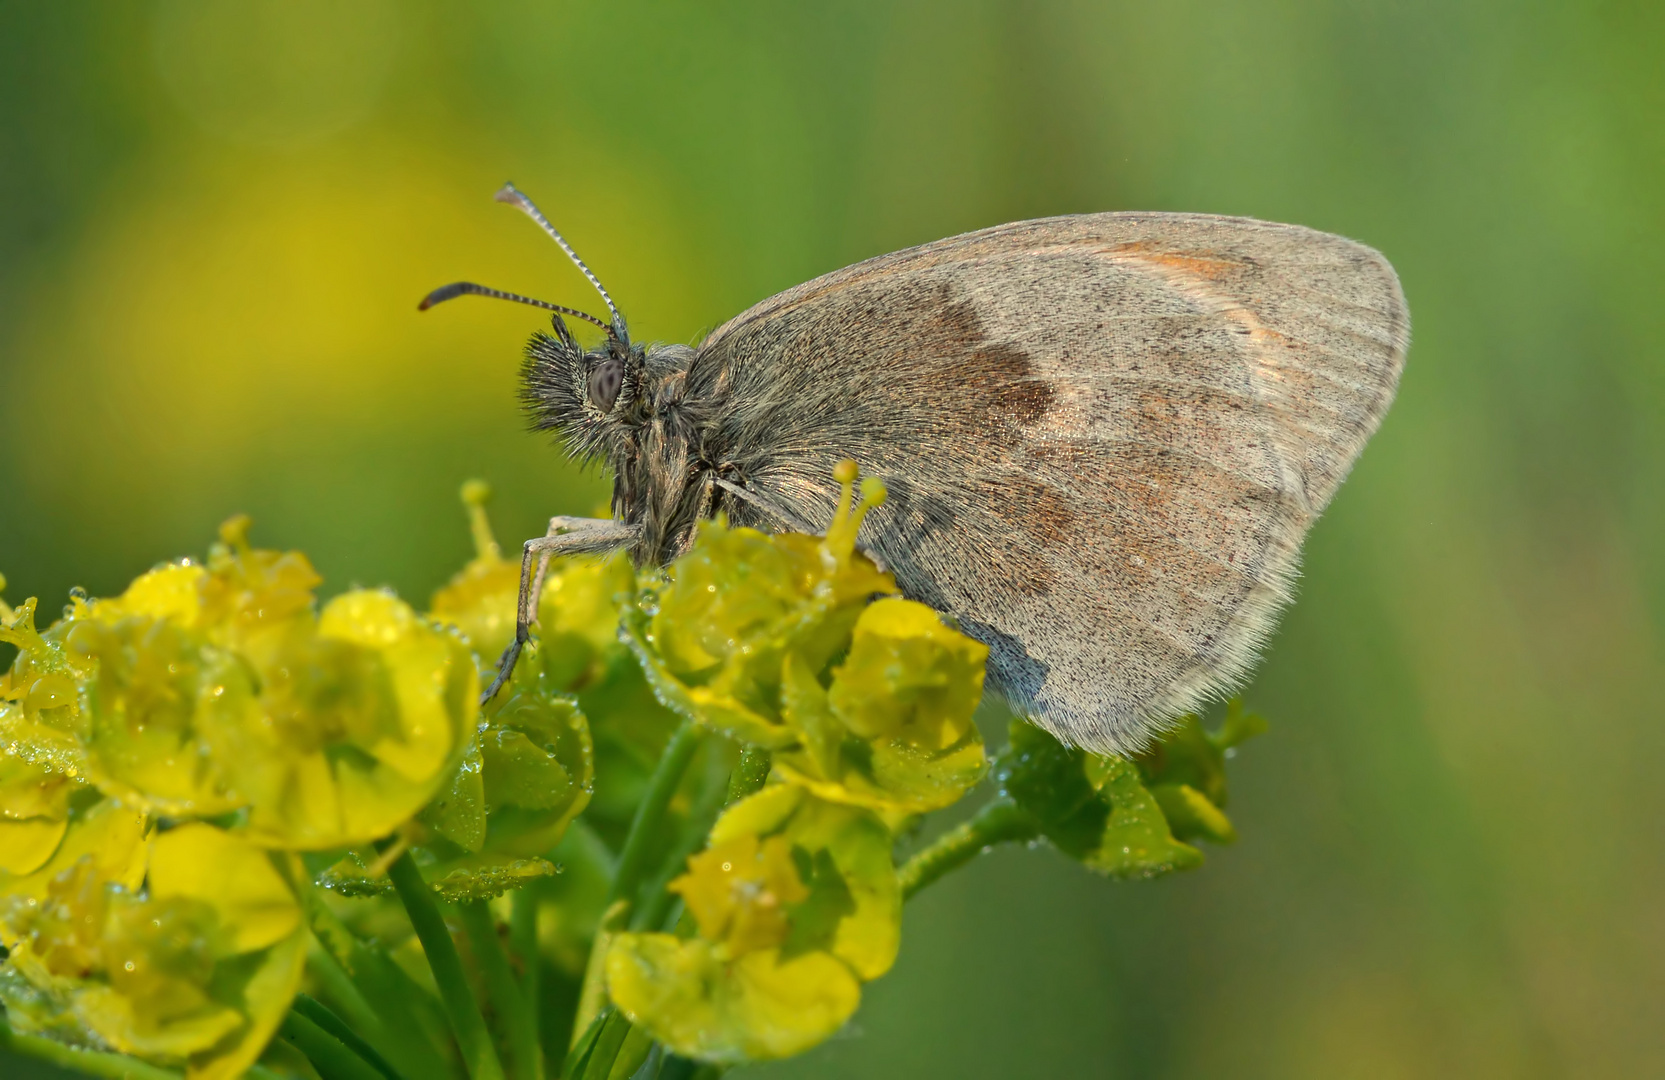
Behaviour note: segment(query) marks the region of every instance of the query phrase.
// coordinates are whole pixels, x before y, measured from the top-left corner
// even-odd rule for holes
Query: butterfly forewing
[[[723,462],[759,494],[807,521],[825,520],[832,505],[831,465],[848,456],[885,480],[892,498],[869,518],[862,540],[891,567],[906,593],[951,615],[991,648],[990,674],[1015,707],[1063,739],[1105,752],[1137,749],[1167,720],[1242,677],[1290,592],[1302,536],[1327,503],[1390,404],[1408,342],[1407,312],[1394,272],[1379,254],[1353,242],[1302,228],[1203,215],[1101,214],[1016,223],[873,259],[779,294],[719,328],[700,348],[686,378],[689,397],[709,412],[704,459]]]

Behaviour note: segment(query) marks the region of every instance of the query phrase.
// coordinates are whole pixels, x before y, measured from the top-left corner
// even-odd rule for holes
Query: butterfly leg
[[[608,519],[595,519],[566,516],[555,516],[550,519],[545,538],[551,538],[574,532],[598,523],[605,524],[614,524]],[[535,573],[529,595],[529,621],[537,621],[536,598],[541,597],[548,569],[555,552],[547,550],[540,552]]]
[[[714,484],[741,501],[751,504],[765,515],[773,519],[775,523],[789,531],[815,535],[817,530],[792,514],[742,484],[717,476]]]
[[[632,526],[606,519],[556,518],[551,520],[550,535],[525,541],[523,551],[515,636],[501,657],[495,678],[481,696],[481,706],[491,701],[510,677],[528,638],[535,598],[538,594],[533,588],[535,560],[537,564],[536,580],[541,583],[550,558],[559,555],[604,552],[627,546],[640,536],[640,526]]]
[[[714,478],[712,474],[707,473],[701,483],[701,489],[697,499],[697,512],[694,519],[682,533],[671,552],[670,559],[679,558],[691,549],[698,535],[699,522],[714,517],[717,486],[720,482]]]

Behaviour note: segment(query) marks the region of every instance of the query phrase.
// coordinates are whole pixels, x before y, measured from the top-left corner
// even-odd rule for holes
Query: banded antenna
[[[515,206],[534,220],[557,244],[600,294],[613,317],[615,332],[623,338],[624,319],[609,294],[597,277],[530,199],[522,193],[511,183],[506,183],[495,195],[495,200]]]
[[[419,303],[419,311],[424,311],[437,304],[464,295],[476,295],[520,303],[583,319],[605,330],[611,330],[607,323],[597,317],[576,309],[488,287],[470,282],[456,282],[433,290]]]

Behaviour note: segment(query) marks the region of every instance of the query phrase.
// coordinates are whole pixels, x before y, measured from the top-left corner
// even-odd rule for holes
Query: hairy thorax
[[[665,564],[689,548],[698,522],[716,511],[721,489],[715,484],[722,462],[708,459],[703,410],[685,397],[687,369],[693,351],[684,346],[657,346],[647,349],[639,398],[642,407],[633,424],[621,424],[609,463],[615,473],[614,513],[621,521],[644,527],[634,555],[639,564]]]

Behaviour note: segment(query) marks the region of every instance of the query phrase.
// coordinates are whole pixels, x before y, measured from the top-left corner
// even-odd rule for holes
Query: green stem
[[[345,1021],[391,1060],[408,1080],[450,1080],[453,1074],[449,1062],[451,1039],[441,1033],[448,1026],[443,1007],[382,951],[359,940],[323,902],[317,890],[306,884],[300,891],[309,924],[321,947],[308,962],[321,990],[346,1013]]]
[[[617,868],[607,899],[607,908],[618,900],[634,902],[665,812],[701,740],[702,732],[693,722],[685,720],[674,733],[648,781],[647,788],[634,816],[619,857]]]
[[[9,1034],[0,1041],[0,1048],[37,1060],[105,1080],[180,1080],[181,1073],[152,1065],[125,1055],[74,1048],[45,1037]]]
[[[621,1012],[610,1013],[597,1035],[589,1053],[579,1061],[577,1070],[571,1074],[572,1080],[604,1080],[610,1074],[628,1035],[632,1032],[632,1024]]]
[[[536,1025],[500,940],[495,919],[486,900],[477,900],[458,905],[460,918],[484,977],[490,1000],[503,1029],[510,1054],[510,1062],[515,1080],[540,1080],[542,1073]]]
[[[703,732],[692,721],[684,720],[673,734],[650,777],[622,847],[580,991],[574,1026],[575,1038],[589,1026],[605,1002],[604,978],[605,956],[612,934],[627,927],[630,912],[645,873],[666,811],[702,739]]]
[[[338,1040],[359,1057],[369,1064],[386,1080],[404,1080],[399,1072],[372,1046],[331,1010],[307,994],[298,992],[291,1006],[292,1010],[313,1023]]]
[[[999,799],[986,805],[971,819],[949,830],[930,845],[913,856],[898,870],[898,879],[904,901],[950,871],[970,861],[997,843],[1030,840],[1039,835],[1040,829],[1033,816],[1009,800]]]
[[[321,993],[337,1005],[346,1028],[363,1034],[367,1038],[378,1038],[384,1034],[382,1020],[335,956],[326,949],[318,948],[308,956],[308,969]],[[311,1017],[318,1023],[318,1017]]]
[[[277,1035],[304,1054],[324,1080],[384,1080],[381,1073],[328,1031],[297,1011],[291,1011],[285,1018]]]
[[[520,981],[521,995],[533,1025],[533,1037],[541,1052],[541,1042],[538,1037],[537,1024],[541,1006],[541,955],[538,937],[538,889],[527,887],[513,892],[510,926],[512,951],[519,960],[522,968]],[[542,1062],[540,1057],[540,1076],[542,1071]]]
[[[560,1076],[562,1080],[581,1075],[594,1049],[597,1040],[614,1013],[605,1009],[594,1017],[581,1033],[575,1034],[570,1048],[563,1062]]]
[[[431,968],[449,1021],[471,1080],[504,1080],[504,1072],[477,1002],[470,987],[453,942],[431,892],[408,850],[399,855],[388,868],[388,875],[405,908]]]
[[[735,774],[731,774],[727,783],[707,785],[683,820],[668,853],[661,859],[657,871],[638,890],[637,903],[632,911],[629,925],[632,930],[659,930],[677,898],[668,889],[669,884],[685,870],[688,858],[704,848],[713,825],[725,806],[734,801]],[[749,783],[739,785],[743,796]]]

